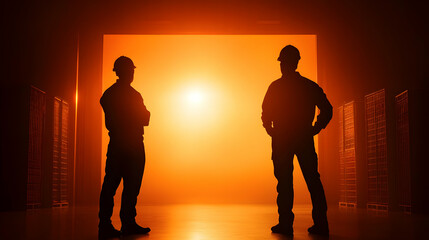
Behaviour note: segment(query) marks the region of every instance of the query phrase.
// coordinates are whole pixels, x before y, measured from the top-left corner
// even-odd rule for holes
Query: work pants
[[[123,143],[113,143],[112,140],[109,144],[107,156],[104,180],[100,196],[100,209],[99,214],[100,222],[100,226],[107,224],[111,224],[111,217],[113,212],[114,200],[114,196],[122,178],[123,180],[123,189],[121,201],[120,218],[123,225],[130,225],[135,223],[137,197],[139,193],[145,165],[145,152],[144,145],[142,141],[127,145]]]
[[[279,218],[279,223],[289,225],[293,225],[294,215],[292,211],[294,195],[293,184],[293,161],[294,155],[296,155],[299,163],[306,183],[311,196],[312,205],[313,205],[312,215],[314,223],[318,225],[327,225],[327,218],[326,214],[327,210],[327,205],[324,191],[318,171],[318,159],[315,151],[313,138],[312,136],[308,136],[300,139],[298,138],[292,140],[282,139],[281,137],[273,138],[273,154],[272,158],[274,167],[274,173],[277,180],[278,180],[277,189],[278,194],[277,199]]]

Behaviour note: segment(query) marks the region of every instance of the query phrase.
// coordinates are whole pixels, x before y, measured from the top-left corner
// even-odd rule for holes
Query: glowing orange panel
[[[117,57],[124,55],[130,57],[136,65],[135,78],[132,84],[142,95],[146,105],[151,112],[150,126],[145,129],[145,142],[147,159],[139,203],[274,203],[276,195],[275,187],[276,183],[270,158],[271,154],[270,138],[265,132],[260,119],[262,101],[269,84],[281,76],[278,59],[279,51],[287,44],[295,45],[301,52],[302,57],[297,70],[304,76],[317,82],[316,35],[105,35],[103,57],[103,91],[116,81],[116,77],[112,69],[113,63]],[[295,161],[295,203],[310,203],[309,196],[298,164]],[[103,142],[102,171],[104,171],[105,157],[108,141],[107,132],[103,124]]]

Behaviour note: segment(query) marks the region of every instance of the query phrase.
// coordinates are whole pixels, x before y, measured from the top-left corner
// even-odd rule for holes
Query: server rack
[[[60,179],[60,201],[62,206],[68,205],[68,128],[69,108],[68,103],[64,101],[62,101],[62,121],[61,126],[62,124],[61,130],[62,128],[61,140],[60,175],[61,175]]]
[[[42,154],[43,136],[45,124],[46,104],[46,94],[41,90],[33,86],[30,87],[29,132],[28,166],[27,179],[27,195],[26,208],[37,208],[41,206],[41,198],[42,166]]]
[[[410,159],[410,148],[409,129],[408,106],[408,91],[405,91],[395,97],[396,140],[396,147],[397,161],[398,165],[397,172],[398,179],[397,184],[397,191],[399,194],[398,198],[399,202],[399,206],[404,212],[411,213],[411,182]]]
[[[58,98],[54,98],[53,119],[53,149],[52,172],[52,206],[57,207],[68,206],[68,163],[68,123],[69,107],[67,102]]]
[[[383,89],[365,96],[365,117],[367,144],[368,189],[368,197],[367,208],[377,210],[388,210],[389,200],[388,171],[387,148],[386,123],[385,90]]]
[[[339,107],[340,143],[339,154],[340,152],[340,200],[339,205],[346,207],[357,207],[357,183],[356,160],[356,126],[355,122],[356,108],[354,100],[343,105]]]

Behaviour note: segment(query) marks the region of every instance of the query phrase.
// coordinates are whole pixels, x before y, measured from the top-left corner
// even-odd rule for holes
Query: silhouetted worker
[[[122,55],[115,61],[113,70],[119,78],[113,85],[106,90],[100,100],[101,105],[105,113],[105,124],[109,132],[110,140],[108,147],[104,181],[102,187],[100,196],[99,227],[99,238],[119,237],[122,231],[122,235],[141,234],[145,234],[149,232],[151,228],[143,228],[135,222],[137,197],[139,193],[145,165],[145,151],[143,141],[144,126],[148,126],[150,117],[150,113],[144,105],[142,96],[130,85],[133,80],[135,67],[131,59]],[[112,215],[114,203],[114,195],[121,181],[123,178],[123,188],[120,213],[120,217],[122,225],[121,232],[115,229],[112,224],[110,219]]]
[[[323,188],[318,171],[318,160],[314,145],[313,137],[326,127],[332,117],[332,107],[322,89],[316,83],[302,76],[296,71],[300,56],[299,50],[290,44],[281,50],[279,58],[282,77],[270,84],[262,105],[262,117],[263,125],[267,132],[272,138],[272,156],[275,177],[278,181],[277,188],[277,201],[279,217],[279,223],[271,228],[272,232],[293,235],[293,225],[294,215],[292,211],[294,194],[293,187],[293,159],[296,154],[311,197],[313,207],[312,214],[314,225],[307,230],[314,234],[329,235],[327,216],[327,205]],[[316,105],[320,111],[314,126],[312,124],[315,114]]]

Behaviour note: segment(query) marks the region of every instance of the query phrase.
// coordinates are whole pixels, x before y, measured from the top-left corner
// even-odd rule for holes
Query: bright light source
[[[201,104],[203,102],[205,97],[204,96],[203,92],[199,89],[192,89],[188,91],[186,95],[187,102],[193,105]]]
[[[211,84],[201,81],[199,82],[190,82],[177,91],[179,98],[173,98],[170,106],[174,106],[173,110],[177,112],[173,115],[175,119],[175,127],[181,126],[181,128],[189,130],[190,127],[194,132],[196,128],[200,128],[199,133],[205,132],[201,129],[209,130],[214,122],[219,121],[218,114],[217,115],[219,100],[216,101],[216,88]],[[176,99],[180,99],[180,106]]]

